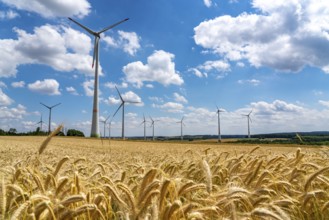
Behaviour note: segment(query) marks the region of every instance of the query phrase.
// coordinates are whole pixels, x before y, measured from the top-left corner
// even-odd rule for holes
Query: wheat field
[[[269,146],[199,143],[176,143],[104,140],[81,138],[50,137],[0,137],[0,219],[148,219],[196,219],[322,219],[329,219],[329,147],[281,146],[277,145]]]

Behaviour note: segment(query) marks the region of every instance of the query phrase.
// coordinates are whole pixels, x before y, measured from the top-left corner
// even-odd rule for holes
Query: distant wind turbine
[[[124,120],[125,122],[124,117],[124,113],[125,103],[140,103],[140,102],[125,100],[122,98],[121,94],[117,88],[115,85],[115,87],[119,95],[121,102],[120,106],[118,108],[114,114],[113,113],[113,118],[122,106],[122,139],[125,139],[124,126],[125,125]]]
[[[49,106],[48,106],[40,102],[40,104],[44,106],[49,109],[49,115],[48,130],[48,134],[50,134],[51,130],[51,116],[52,108],[53,108],[61,104],[62,103],[55,104],[57,105]]]
[[[68,19],[72,21],[85,30],[90,34],[94,36],[94,46],[93,57],[92,66],[93,68],[96,62],[95,69],[94,92],[93,107],[92,121],[91,128],[91,137],[99,137],[99,123],[98,125],[99,118],[99,114],[98,107],[99,109],[98,96],[98,81],[99,75],[98,71],[99,65],[99,42],[101,33],[113,28],[118,25],[128,20],[128,18],[125,19],[109,26],[105,28],[98,32],[93,31],[90,29],[79,23],[71,18]]]
[[[154,141],[155,140],[154,133],[155,121],[160,121],[158,120],[153,120],[151,116],[150,117],[151,121],[152,133],[152,140]]]
[[[218,108],[218,105],[217,107],[216,105],[217,109],[216,113],[218,114],[218,142],[221,142],[221,134],[220,119],[220,113],[223,112],[224,112],[224,111]]]
[[[146,140],[146,122],[147,122],[145,118],[145,116],[143,113],[143,120],[141,124],[144,124],[144,140]]]
[[[246,115],[242,114],[242,115],[247,117],[248,131],[248,138],[250,138],[250,122],[252,122],[251,117],[250,119],[250,114],[251,114],[253,110],[252,110],[247,114]]]
[[[180,123],[181,125],[181,141],[183,141],[183,125],[185,125],[183,121],[184,119],[184,115],[181,120],[176,123]]]
[[[39,122],[37,124],[36,122],[36,126],[38,124],[40,124],[40,131],[44,130],[43,129],[43,124],[44,122],[42,118],[42,114],[41,113],[41,118]]]
[[[105,135],[106,129],[106,123],[109,118],[111,115],[109,115],[105,120],[101,121],[100,122],[104,124],[104,133],[102,134],[104,134],[103,138],[105,138],[106,134]]]

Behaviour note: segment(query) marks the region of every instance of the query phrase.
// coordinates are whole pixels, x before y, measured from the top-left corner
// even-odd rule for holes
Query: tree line
[[[0,136],[44,136],[48,135],[48,132],[44,131],[41,130],[40,127],[37,127],[35,131],[23,132],[17,132],[17,129],[13,128],[9,128],[6,132],[4,129],[0,129]],[[74,129],[67,129],[69,130],[64,131],[66,130],[61,131],[56,135],[58,136],[72,136],[85,137],[84,133],[81,131]]]

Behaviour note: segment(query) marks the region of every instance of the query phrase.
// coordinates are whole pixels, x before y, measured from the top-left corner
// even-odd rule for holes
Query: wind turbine
[[[39,127],[41,128],[40,131],[44,130],[43,129],[43,124],[44,122],[42,118],[42,114],[41,113],[41,118],[39,122],[37,124],[36,122],[36,126],[38,124],[42,125]]]
[[[150,117],[151,121],[152,133],[152,140],[154,141],[155,140],[154,133],[154,129],[155,121],[160,121],[158,120],[153,120],[151,116]]]
[[[98,125],[99,117],[99,113],[98,109],[99,105],[98,98],[98,80],[99,76],[98,72],[99,62],[99,42],[101,33],[113,28],[118,25],[128,20],[128,18],[125,19],[109,26],[105,28],[98,32],[93,31],[90,29],[79,23],[71,18],[68,19],[72,21],[85,30],[90,34],[94,36],[94,48],[93,55],[92,68],[93,68],[96,61],[95,72],[94,88],[93,111],[92,117],[91,132],[91,137],[99,137],[99,123]]]
[[[181,125],[181,141],[183,141],[183,125],[185,125],[183,121],[184,119],[184,115],[181,120],[176,123],[180,123]]]
[[[248,131],[248,138],[250,138],[250,122],[252,122],[251,117],[250,119],[250,114],[251,114],[253,110],[251,110],[248,114],[244,115],[242,113],[242,115],[247,117]]]
[[[51,116],[52,108],[53,108],[61,104],[62,103],[55,104],[57,105],[49,106],[48,106],[40,102],[40,104],[44,106],[49,109],[49,115],[48,130],[48,134],[50,134],[51,130]]]
[[[145,118],[145,116],[143,113],[143,120],[141,124],[144,124],[144,140],[146,140],[146,122],[147,122]]]
[[[221,142],[221,136],[220,121],[220,113],[223,112],[224,112],[224,111],[218,108],[218,105],[217,107],[216,105],[217,109],[216,113],[218,114],[218,142]]]
[[[104,123],[104,134],[103,132],[104,136],[103,138],[105,138],[106,133],[105,135],[106,123],[107,121],[111,115],[110,115],[104,120],[99,122]]]
[[[121,94],[117,88],[115,85],[115,87],[119,95],[121,102],[121,103],[117,110],[116,111],[113,115],[113,118],[122,106],[122,139],[125,139],[124,130],[124,124],[125,126],[124,119],[124,111],[125,103],[141,103],[139,102],[124,100],[121,95]]]

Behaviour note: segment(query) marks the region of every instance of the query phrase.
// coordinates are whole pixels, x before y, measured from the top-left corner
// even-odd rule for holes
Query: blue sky
[[[178,121],[184,116],[184,134],[217,134],[216,104],[225,111],[221,115],[222,134],[247,134],[247,118],[241,115],[252,111],[251,133],[328,130],[329,114],[329,5],[324,1],[279,0],[274,2],[266,0],[243,1],[239,0],[218,1],[204,0],[110,1],[66,0],[40,1],[0,0],[0,128],[7,130],[13,127],[20,131],[30,131],[35,130],[42,114],[44,122],[48,123],[48,110],[40,102],[50,106],[61,102],[52,112],[52,128],[63,122],[65,127],[79,129],[90,135],[94,71],[92,67],[93,38],[81,28],[66,18],[72,18],[93,30],[98,31],[125,18],[130,20],[106,32],[101,36],[100,49],[100,121],[115,112],[121,102],[114,86],[118,87],[125,99],[142,102],[137,105],[126,105],[126,136],[143,135],[143,115],[158,120],[155,124],[155,135],[180,135],[180,125]],[[121,111],[112,120],[112,135],[121,135]],[[151,135],[150,122],[147,127],[147,135]],[[103,133],[103,126],[100,122],[100,132]]]

